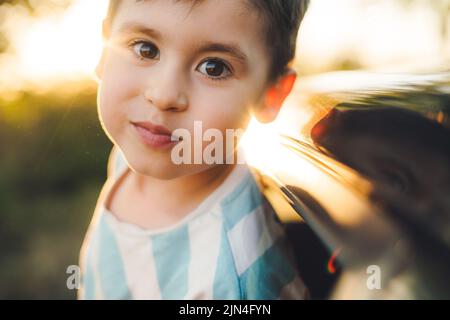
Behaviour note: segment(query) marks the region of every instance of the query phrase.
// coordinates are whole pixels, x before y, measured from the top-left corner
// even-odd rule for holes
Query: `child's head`
[[[296,49],[296,41],[299,27],[308,6],[309,0],[246,0],[250,10],[256,10],[260,16],[262,27],[261,32],[266,35],[267,46],[271,59],[270,80],[273,80],[285,71],[287,67],[294,57]],[[105,20],[105,24],[110,26],[113,22],[121,3],[128,0],[110,0],[107,16]],[[190,2],[193,6],[197,5],[207,0],[171,0],[177,2]],[[138,2],[147,0],[135,0]]]
[[[295,79],[295,73],[288,67],[295,56],[296,40],[299,26],[307,7],[308,0],[110,0],[110,9],[104,23],[104,35],[107,43],[97,69],[100,85],[98,102],[100,115],[104,128],[113,142],[123,151],[130,165],[140,173],[167,179],[204,170],[207,166],[176,166],[171,162],[170,148],[152,148],[142,143],[132,124],[138,122],[148,122],[165,127],[171,132],[182,127],[193,133],[194,121],[202,121],[203,130],[214,128],[225,134],[226,129],[246,128],[251,115],[264,122],[270,122],[275,118],[285,98],[291,90]]]

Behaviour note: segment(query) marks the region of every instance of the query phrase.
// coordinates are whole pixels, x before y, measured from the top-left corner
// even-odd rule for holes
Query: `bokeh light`
[[[450,30],[450,21],[448,16],[440,16],[438,4],[442,3],[443,9],[448,0],[423,1],[419,0],[411,1],[409,5],[405,5],[406,0],[312,0],[309,11],[306,17],[299,35],[297,59],[295,65],[303,76],[328,71],[363,68],[376,71],[391,72],[410,72],[433,71],[448,67],[450,60],[450,32],[442,34],[443,26]],[[0,5],[0,14],[3,30],[9,43],[8,50],[0,56],[0,83],[2,88],[20,88],[28,84],[50,87],[56,83],[71,80],[92,80],[93,71],[101,51],[101,22],[106,12],[107,0],[49,0],[45,1],[32,1],[35,11],[33,15],[21,5]],[[65,11],[59,8],[65,4]]]

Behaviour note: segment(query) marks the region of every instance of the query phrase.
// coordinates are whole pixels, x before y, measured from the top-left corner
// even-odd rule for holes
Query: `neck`
[[[157,209],[168,214],[181,215],[192,210],[203,200],[217,188],[228,176],[236,165],[217,165],[197,173],[169,180],[162,180],[140,174],[135,172],[134,182],[139,193],[152,204],[152,207],[157,205]]]

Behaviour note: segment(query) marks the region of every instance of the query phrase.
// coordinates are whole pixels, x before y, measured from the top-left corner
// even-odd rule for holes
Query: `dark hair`
[[[265,24],[266,37],[267,45],[272,62],[269,74],[269,80],[274,80],[279,76],[284,73],[289,65],[295,57],[296,47],[296,42],[299,28],[309,4],[309,0],[246,0],[258,10]],[[116,14],[119,6],[122,0],[110,0],[107,19],[111,22]],[[190,1],[195,5],[205,0],[183,0]],[[146,0],[136,0],[137,2]]]

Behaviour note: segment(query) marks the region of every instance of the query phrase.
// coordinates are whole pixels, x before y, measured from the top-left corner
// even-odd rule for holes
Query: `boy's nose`
[[[186,110],[189,104],[187,95],[185,92],[184,87],[178,73],[173,70],[165,70],[165,72],[161,73],[159,77],[153,81],[147,87],[144,93],[145,99],[157,108],[163,111],[169,111],[178,112]]]

